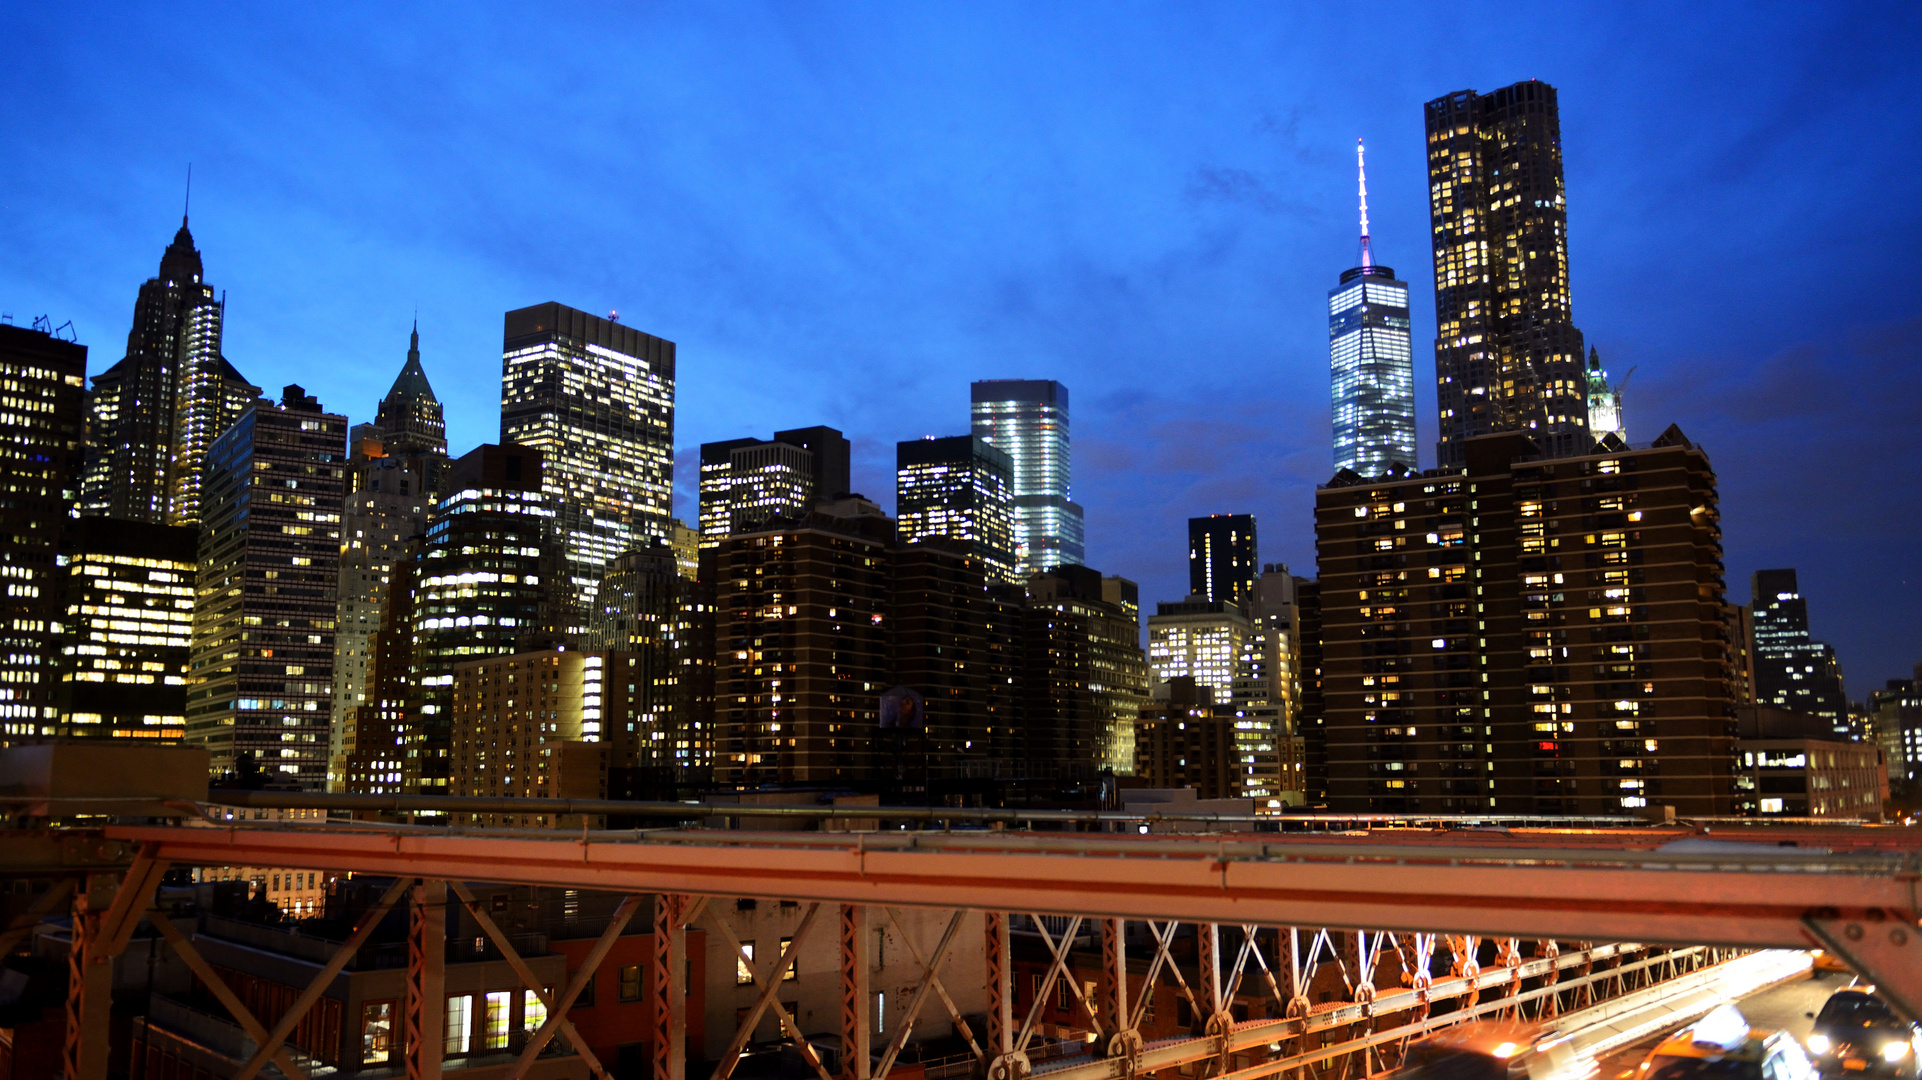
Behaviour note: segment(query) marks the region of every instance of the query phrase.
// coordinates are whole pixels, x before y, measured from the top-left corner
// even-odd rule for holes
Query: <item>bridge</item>
[[[17,828],[0,848],[0,873],[59,881],[0,935],[7,952],[45,915],[68,907],[73,919],[64,1074],[73,1080],[104,1078],[111,965],[144,918],[246,1029],[252,1050],[233,1075],[307,1077],[311,1065],[289,1051],[288,1037],[390,909],[408,908],[408,957],[399,1049],[406,1077],[441,1077],[446,912],[456,906],[481,928],[541,1005],[544,1018],[503,1076],[539,1076],[541,1053],[556,1039],[572,1045],[590,1075],[611,1076],[569,1021],[569,1012],[619,936],[652,908],[648,1041],[655,1080],[686,1080],[688,931],[698,929],[753,962],[714,901],[753,896],[799,904],[800,923],[776,959],[753,970],[754,996],[712,1075],[730,1080],[763,1016],[772,1016],[817,1080],[886,1080],[907,1047],[917,1017],[944,1012],[969,1049],[963,1071],[982,1080],[1129,1080],[1153,1075],[1251,1080],[1284,1074],[1363,1075],[1392,1063],[1409,1038],[1474,1015],[1543,1020],[1685,979],[1704,979],[1753,950],[1822,948],[1845,962],[1912,1018],[1922,1015],[1922,829],[1837,824],[1547,822],[1489,819],[1229,819],[1205,815],[935,809],[758,807],[513,799],[514,813],[655,818],[664,824],[639,829],[505,829],[363,821],[222,821],[218,807],[499,813],[491,800],[339,796],[292,792],[212,792],[205,802],[173,803],[176,823]],[[392,879],[377,901],[275,1024],[256,1018],[153,901],[167,868],[265,865]],[[478,881],[605,891],[623,897],[603,933],[562,987],[539,978],[467,884]],[[939,913],[939,939],[909,944],[918,973],[903,1023],[875,1032],[869,932],[912,911]],[[777,993],[805,941],[838,939],[841,1010],[838,1054],[806,1036]],[[971,1023],[938,973],[947,957],[984,956],[986,1016]],[[1145,1032],[1143,986],[1176,984],[1191,1024],[1173,1037]],[[1071,997],[1078,1039],[1044,1036],[1042,1001]],[[1307,991],[1324,965],[1340,965],[1347,1001],[1311,1002]],[[1069,956],[1076,940],[1100,944],[1099,977],[1084,984]],[[1016,931],[1040,946],[1031,986],[1016,986]],[[1245,1019],[1229,1007],[1251,991],[1271,1005]],[[1375,986],[1378,972],[1399,968],[1398,986]],[[1455,959],[1444,976],[1434,970],[1438,951]]]

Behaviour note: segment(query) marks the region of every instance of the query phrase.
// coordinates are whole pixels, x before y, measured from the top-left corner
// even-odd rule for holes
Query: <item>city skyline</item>
[[[176,210],[185,156],[199,157],[194,237],[231,304],[223,351],[263,388],[298,381],[360,423],[392,376],[393,348],[422,292],[427,374],[444,393],[453,451],[491,440],[500,311],[549,300],[605,311],[683,348],[677,510],[690,521],[688,453],[701,439],[815,423],[838,424],[856,440],[855,488],[887,505],[893,441],[957,431],[968,380],[1058,378],[1078,396],[1076,501],[1089,505],[1088,562],[1142,582],[1148,596],[1178,596],[1182,516],[1254,512],[1274,557],[1305,566],[1313,485],[1326,482],[1325,366],[1312,309],[1352,244],[1347,145],[1366,135],[1376,167],[1370,202],[1384,235],[1422,236],[1420,105],[1442,94],[1537,76],[1560,89],[1569,155],[1571,277],[1579,324],[1616,373],[1639,370],[1626,402],[1634,442],[1674,419],[1709,450],[1723,479],[1732,582],[1761,567],[1797,566],[1855,696],[1904,671],[1918,651],[1915,508],[1883,501],[1841,472],[1914,424],[1912,284],[1872,316],[1842,309],[1829,281],[1857,256],[1838,216],[1802,213],[1815,194],[1742,165],[1770,123],[1829,202],[1876,184],[1885,194],[1912,186],[1898,143],[1914,122],[1877,106],[1871,139],[1814,134],[1796,117],[1712,94],[1705,101],[1721,126],[1693,130],[1678,162],[1648,161],[1679,122],[1656,107],[1664,93],[1708,92],[1689,70],[1658,71],[1703,24],[1680,26],[1629,72],[1609,74],[1585,50],[1550,70],[1516,70],[1506,58],[1414,66],[1354,108],[1335,101],[1300,54],[1292,80],[1263,83],[1201,119],[1209,136],[1154,156],[1146,181],[1102,174],[1109,192],[1031,259],[1007,262],[1018,241],[1002,234],[941,261],[950,312],[906,348],[916,370],[880,358],[903,342],[899,325],[871,319],[882,277],[865,257],[836,267],[826,293],[796,289],[772,247],[696,276],[728,299],[682,304],[661,274],[559,266],[564,238],[547,245],[520,231],[540,220],[532,204],[496,196],[487,215],[512,234],[500,249],[430,225],[426,237],[390,219],[397,202],[354,187],[364,206],[307,190],[196,126],[190,138],[151,148],[99,120],[105,143],[129,147],[129,187],[83,212],[31,178],[13,178],[5,205],[26,227],[0,280],[0,305],[23,324],[43,310],[74,321],[94,374],[118,359],[132,287],[151,274]],[[1418,239],[1394,260],[1411,277],[1420,432],[1433,432],[1432,293]],[[1774,102],[1800,81],[1821,82],[1850,31],[1838,24],[1812,28],[1830,50],[1790,48],[1783,25],[1746,30],[1799,60],[1755,97]],[[384,250],[415,253],[377,269],[374,294],[329,277],[342,231],[367,231]],[[1674,279],[1649,267],[1686,249],[1749,271],[1676,304]],[[1114,216],[1144,234],[1134,246],[1102,245],[1083,233],[1144,195],[1173,209],[1176,227]],[[1141,311],[1125,313],[1088,278],[1036,263],[1082,253],[1088,270],[1121,268]],[[1883,198],[1872,227],[1899,245],[1918,231],[1909,200]],[[1868,64],[1836,94],[1900,98],[1905,79]],[[56,142],[35,150],[50,177],[86,179],[87,152]],[[760,315],[797,341],[792,352],[728,324],[723,309]],[[1757,250],[1796,250],[1811,269],[1755,268]],[[1916,35],[1899,19],[1863,50],[1871,58]],[[722,392],[744,367],[769,377],[745,396]],[[1075,157],[1060,186],[1095,184],[1090,158]],[[318,241],[318,269],[290,267],[283,254]],[[1676,194],[1702,176],[1724,179],[1734,193]],[[968,290],[949,280],[967,266],[1001,269]],[[1772,191],[1767,229],[1735,227]],[[944,187],[934,193],[974,217],[987,206]],[[1045,143],[1052,127],[1017,123],[1017,143]],[[792,308],[799,295],[840,301],[802,318]],[[1301,274],[1249,270],[1258,262],[1300,262]],[[1149,289],[1157,250],[1174,284]],[[877,30],[919,41],[910,23]],[[1098,118],[1109,112],[1077,98],[1067,103]],[[1852,143],[1856,157],[1843,160],[1829,140]],[[832,189],[818,205],[840,207],[846,193]],[[499,274],[467,297],[451,290]],[[1123,34],[1118,53],[1150,48]],[[449,284],[425,284],[455,262]],[[527,258],[500,274],[508,250]],[[1006,308],[992,334],[978,324]],[[627,217],[622,232],[653,228]],[[963,77],[982,64],[963,54]]]

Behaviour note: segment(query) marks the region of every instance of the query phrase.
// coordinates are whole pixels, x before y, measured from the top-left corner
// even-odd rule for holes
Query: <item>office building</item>
[[[89,445],[82,496],[83,513],[127,520],[186,525],[199,523],[202,476],[210,445],[260,396],[261,390],[244,380],[221,352],[225,302],[203,278],[203,264],[184,217],[181,228],[163,254],[158,274],[140,287],[124,357],[94,378],[87,414]]]
[[[347,422],[344,416],[326,413],[300,386],[287,386],[279,403],[258,400],[208,449],[205,510],[200,537],[185,741],[209,748],[215,771],[238,771],[246,754],[263,771],[310,790],[324,788],[329,764],[330,716]]]
[[[1378,476],[1393,470],[1417,470],[1414,383],[1407,283],[1397,279],[1392,268],[1374,263],[1367,212],[1365,168],[1359,143],[1357,147],[1361,214],[1360,265],[1341,273],[1337,286],[1329,292],[1329,319],[1334,465],[1362,476]]]
[[[684,579],[692,581],[698,577],[699,563],[700,534],[698,528],[690,526],[678,518],[671,520],[667,542],[674,554],[678,571]]]
[[[1526,431],[1546,453],[1561,456],[1585,453],[1590,445],[1584,342],[1571,317],[1565,193],[1557,92],[1546,83],[1531,79],[1485,95],[1463,90],[1428,102],[1425,109],[1437,319],[1436,363],[1439,415],[1438,461],[1443,468],[1461,468],[1466,439],[1493,432]]]
[[[614,766],[685,771],[699,764],[699,739],[703,735],[682,699],[682,669],[688,645],[681,626],[681,610],[687,583],[678,570],[676,552],[663,541],[622,554],[611,564],[597,594],[585,647],[621,655],[621,681],[630,699],[629,713],[619,727],[609,728],[608,740],[624,747],[613,759]]]
[[[1152,699],[1141,707],[1135,726],[1135,748],[1134,777],[1151,788],[1193,788],[1200,800],[1244,798],[1245,766],[1241,763],[1233,716],[1213,703],[1211,693],[1187,676],[1180,676],[1156,686]]]
[[[566,608],[567,632],[581,634],[600,578],[612,559],[647,539],[667,536],[672,515],[673,428],[675,392],[675,343],[552,302],[506,313],[504,334],[501,444],[524,446],[541,454],[540,473],[551,508],[565,565],[564,579],[549,584]]]
[[[405,362],[389,391],[379,403],[374,427],[387,455],[404,457],[416,454],[448,454],[443,411],[421,364],[417,321],[410,333],[410,343]]]
[[[379,609],[379,628],[366,637],[364,645],[365,676],[356,703],[343,712],[341,738],[330,761],[330,789],[356,794],[402,794],[408,782],[407,752],[411,736],[418,732],[412,721],[421,702],[414,686],[414,593],[425,544],[424,537],[416,537],[389,569],[385,595]]]
[[[170,742],[183,738],[194,609],[198,529],[96,517],[69,519],[63,532],[57,594],[62,611],[56,694],[60,736],[153,739]]]
[[[1827,818],[1880,821],[1890,779],[1881,749],[1871,742],[1856,742],[1836,735],[1825,718],[1761,706],[1738,708],[1739,727],[1737,789],[1737,812],[1758,817]]]
[[[1884,688],[1870,693],[1867,703],[1871,739],[1882,752],[1893,793],[1905,797],[1913,793],[1918,774],[1922,774],[1922,664],[1917,664],[1913,679],[1888,680]]]
[[[1838,663],[1832,646],[1811,638],[1807,604],[1800,592],[1795,569],[1756,570],[1751,579],[1751,623],[1755,704],[1823,717],[1837,734],[1847,737],[1853,732]]]
[[[1230,704],[1235,679],[1243,669],[1246,647],[1252,635],[1249,620],[1238,605],[1228,600],[1209,600],[1193,593],[1183,601],[1157,603],[1156,614],[1149,618],[1149,661],[1158,683],[1182,677],[1190,677],[1211,696],[1211,703],[1224,706]]]
[[[1295,577],[1295,585],[1300,655],[1298,680],[1299,696],[1296,725],[1300,746],[1305,806],[1326,807],[1328,803],[1328,750],[1323,676],[1325,658],[1320,580]]]
[[[0,615],[0,732],[8,739],[54,733],[57,715],[53,666],[61,617],[59,549],[76,495],[83,461],[83,408],[87,348],[52,335],[45,319],[31,329],[0,324],[0,418],[9,434],[0,448],[0,471],[4,471],[6,498],[0,502],[0,573],[6,580]]]
[[[428,492],[441,470],[428,454],[388,455],[382,443],[365,440],[349,464],[349,483],[342,516],[333,685],[330,715],[330,762],[343,762],[350,712],[365,703],[372,651],[370,639],[380,628],[395,562],[408,557],[411,543],[424,534],[433,502]],[[330,763],[329,783],[341,783],[345,777]]]
[[[1259,567],[1255,519],[1247,514],[1217,514],[1188,520],[1190,593],[1207,599],[1232,602],[1245,613],[1252,609]]]
[[[1135,758],[1134,723],[1150,692],[1151,670],[1140,646],[1138,586],[1132,581],[1078,565],[1062,565],[1031,577],[1018,645],[1017,675],[1027,775],[1039,778],[1084,779],[1105,768],[1123,774],[1132,770]]]
[[[565,573],[553,502],[541,452],[529,447],[488,444],[469,452],[449,467],[447,493],[436,506],[412,570],[412,667],[403,744],[405,783],[411,793],[436,794],[446,791],[451,744],[451,690],[457,665],[491,657],[549,649],[567,640],[558,623],[570,610],[571,595],[556,596],[558,578]]]
[[[1080,565],[1085,561],[1083,507],[1070,500],[1071,456],[1068,388],[1053,380],[987,380],[972,383],[972,434],[1007,454],[1013,465],[1014,554],[1019,580],[1059,565]]]
[[[726,535],[755,530],[777,519],[794,519],[804,514],[817,502],[837,498],[850,491],[850,444],[837,429],[818,426],[779,432],[770,440],[745,438],[702,444],[699,483],[699,521],[701,549],[713,549]]]
[[[1647,449],[1565,458],[1546,457],[1525,434],[1512,433],[1469,440],[1465,474],[1445,468],[1405,478],[1337,481],[1317,492],[1316,525],[1329,806],[1336,811],[1619,814],[1668,804],[1685,817],[1732,813],[1735,706],[1715,478],[1706,455],[1672,426]]]
[[[897,443],[897,510],[900,538],[909,544],[937,536],[965,543],[986,568],[989,580],[1006,584],[1017,584],[1013,545],[1012,462],[1009,456],[976,435],[965,435],[942,438],[929,437]]]
[[[1243,768],[1242,789],[1236,796],[1253,799],[1258,810],[1300,805],[1305,798],[1305,745],[1302,737],[1303,663],[1301,580],[1293,576],[1284,564],[1267,564],[1257,580],[1250,615],[1250,631],[1242,646],[1242,659],[1232,686],[1229,707],[1234,719],[1236,754]]]

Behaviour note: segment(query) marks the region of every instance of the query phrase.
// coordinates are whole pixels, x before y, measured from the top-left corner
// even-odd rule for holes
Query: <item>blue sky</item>
[[[677,341],[680,367],[677,445],[688,462],[700,442],[827,422],[856,440],[856,486],[891,506],[894,441],[964,431],[970,379],[1057,377],[1073,392],[1076,497],[1087,506],[1090,564],[1140,580],[1147,602],[1185,592],[1185,517],[1219,511],[1257,514],[1263,558],[1312,571],[1312,489],[1329,475],[1325,291],[1355,258],[1353,140],[1368,140],[1376,255],[1413,283],[1421,441],[1433,460],[1432,318],[1420,107],[1442,93],[1541,77],[1562,93],[1575,319],[1616,375],[1635,367],[1627,402],[1631,439],[1647,441],[1672,421],[1707,448],[1720,473],[1731,596],[1746,601],[1753,568],[1793,565],[1857,698],[1922,658],[1922,298],[1913,264],[1922,242],[1922,9],[1904,5],[1537,5],[1515,26],[1515,5],[914,5],[491,5],[281,7],[11,4],[3,14],[9,166],[0,172],[0,311],[72,321],[99,371],[121,355],[134,295],[177,226],[186,163],[194,163],[193,227],[212,282],[229,295],[227,357],[263,387],[299,381],[331,408],[366,420],[401,363],[414,307],[456,452],[496,437],[501,312],[555,299]]]

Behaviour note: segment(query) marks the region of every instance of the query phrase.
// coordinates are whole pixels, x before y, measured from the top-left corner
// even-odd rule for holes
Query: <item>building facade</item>
[[[287,386],[279,403],[258,400],[210,447],[198,559],[191,670],[186,711],[186,741],[209,748],[216,771],[237,771],[243,753],[274,778],[310,789],[324,789],[327,774],[341,518],[345,484],[346,417],[326,412],[298,386]]]
[[[1073,564],[1031,576],[1019,637],[1017,685],[1026,774],[1038,778],[1080,779],[1105,769],[1124,774],[1132,770],[1135,757],[1134,723],[1151,690],[1151,670],[1140,646],[1138,586],[1132,581]]]
[[[1244,612],[1252,609],[1259,566],[1255,518],[1245,514],[1217,514],[1188,520],[1188,560],[1191,594],[1207,599],[1232,602]]]
[[[1914,793],[1918,773],[1922,773],[1922,664],[1918,664],[1913,679],[1888,680],[1883,689],[1871,692],[1866,704],[1869,716],[1870,738],[1882,752],[1893,793],[1904,798]]]
[[[1732,813],[1735,730],[1733,652],[1726,616],[1715,478],[1706,455],[1672,427],[1647,450],[1550,458],[1520,433],[1472,439],[1465,474],[1444,469],[1407,478],[1328,485],[1317,492],[1321,664],[1330,809],[1341,811],[1620,814],[1665,804],[1688,816]]]
[[[1183,601],[1157,603],[1156,615],[1149,617],[1149,662],[1158,683],[1184,677],[1191,678],[1210,696],[1210,703],[1225,706],[1231,702],[1236,679],[1246,670],[1252,628],[1241,608],[1230,600],[1208,600],[1194,593]]]
[[[1831,645],[1811,638],[1806,598],[1800,593],[1795,569],[1756,570],[1751,579],[1750,619],[1752,638],[1753,691],[1755,704],[1823,717],[1837,735],[1850,736],[1853,732],[1837,658]]]
[[[1557,91],[1546,83],[1531,79],[1484,95],[1467,89],[1428,102],[1425,108],[1436,299],[1436,368],[1440,434],[1437,450],[1441,467],[1461,468],[1466,439],[1494,432],[1527,431],[1549,454],[1584,454],[1589,447],[1587,386],[1582,337],[1571,319],[1566,202]]]
[[[567,608],[568,632],[581,634],[599,581],[610,561],[646,538],[667,537],[672,516],[673,432],[676,378],[674,343],[553,302],[507,312],[504,328],[501,443],[525,446],[541,453],[541,471],[565,565],[564,579],[549,583]]]
[[[203,264],[184,217],[181,228],[163,254],[158,274],[140,288],[124,358],[95,377],[88,407],[89,447],[82,498],[83,513],[128,520],[186,525],[199,523],[202,476],[209,447],[260,395],[260,389],[246,382],[221,354],[225,299],[203,280]]]
[[[597,595],[586,646],[591,649],[620,653],[625,660],[622,673],[631,699],[624,735],[630,750],[612,762],[616,766],[671,770],[680,775],[706,763],[701,750],[706,736],[685,699],[682,675],[689,644],[680,618],[687,582],[679,573],[676,552],[664,542],[624,553],[612,563]]]
[[[78,492],[83,460],[84,387],[88,349],[57,337],[41,326],[30,329],[0,324],[0,418],[10,433],[0,449],[7,495],[0,507],[0,526],[6,541],[0,548],[0,574],[6,577],[0,602],[0,730],[6,738],[52,734],[57,726],[56,677],[53,669],[62,610],[60,596],[63,575],[57,563],[63,531]]]
[[[1889,782],[1887,765],[1879,747],[1871,742],[1855,742],[1836,738],[1822,719],[1761,708],[1744,712],[1777,713],[1779,718],[1806,719],[1801,731],[1787,730],[1792,725],[1756,723],[1746,716],[1737,750],[1740,759],[1737,780],[1739,812],[1761,818],[1821,818],[1881,821]]]
[[[1069,396],[1067,387],[1053,380],[989,380],[973,382],[971,392],[972,434],[1007,454],[1013,464],[1014,552],[1017,574],[1021,579],[1059,565],[1081,565],[1085,558],[1083,508],[1071,500],[1071,456]]]
[[[555,597],[566,564],[558,552],[556,518],[540,452],[530,447],[489,444],[469,452],[450,466],[447,495],[437,505],[411,572],[414,578],[409,619],[411,655],[403,744],[405,784],[410,793],[437,794],[447,790],[452,739],[451,692],[456,666],[485,658],[546,649],[566,639],[558,627],[572,596]]]
[[[62,540],[61,627],[56,696],[61,736],[156,739],[169,742],[183,738],[195,599],[198,532],[195,528],[85,516],[68,522]]]
[[[1142,707],[1135,725],[1135,777],[1151,788],[1193,788],[1200,800],[1245,798],[1245,768],[1241,760],[1233,715],[1212,703],[1212,694],[1188,676],[1179,676],[1156,687],[1150,701]]]
[[[937,536],[968,544],[993,581],[1012,585],[1018,582],[1014,557],[1013,466],[1010,456],[975,435],[903,441],[897,444],[896,501],[900,538],[909,544]]]
[[[800,517],[818,501],[833,499],[850,491],[850,443],[837,429],[821,426],[777,432],[772,440],[745,438],[702,444],[699,483],[701,548],[710,549],[731,533],[755,530],[774,520]]]

